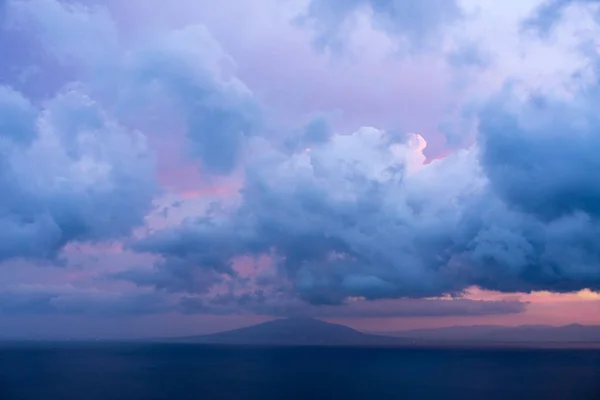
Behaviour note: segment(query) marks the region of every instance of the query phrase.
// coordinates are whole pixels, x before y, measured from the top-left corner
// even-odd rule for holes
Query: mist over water
[[[410,349],[321,347],[215,347],[185,344],[99,344],[42,344],[3,345],[0,349],[0,399],[39,400],[95,400],[278,399],[497,399],[563,399],[594,400],[600,397],[600,350],[524,350]]]

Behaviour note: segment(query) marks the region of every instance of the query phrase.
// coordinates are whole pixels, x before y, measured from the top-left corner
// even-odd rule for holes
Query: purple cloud
[[[582,66],[591,59],[562,57],[559,49],[539,63],[549,49],[539,38],[522,38],[532,51],[535,68],[519,55],[515,43],[524,11],[515,5],[500,9],[516,21],[493,41],[475,29],[489,23],[452,1],[311,1],[305,4],[263,0],[250,6],[230,1],[217,5],[183,1],[160,12],[140,12],[149,2],[65,2],[57,0],[11,0],[0,3],[3,25],[0,43],[28,44],[10,52],[14,67],[0,66],[0,191],[0,258],[4,266],[18,259],[52,260],[65,256],[64,269],[47,273],[64,283],[75,268],[72,244],[124,241],[127,251],[114,254],[116,268],[100,266],[98,271],[61,288],[47,282],[36,286],[16,272],[1,289],[0,301],[15,315],[33,310],[47,314],[90,315],[189,313],[345,316],[496,315],[523,312],[523,303],[426,300],[434,295],[459,295],[471,285],[504,291],[600,289],[599,251],[594,242],[598,230],[597,189],[588,172],[597,167],[590,150],[597,147],[598,120],[591,111],[597,102],[597,77]],[[497,93],[506,77],[527,80],[541,69],[546,80],[534,93],[514,85]],[[242,271],[236,264],[242,257],[270,259],[268,267]],[[317,52],[313,47],[315,35],[323,46],[345,45],[346,52]],[[136,266],[126,260],[133,251],[145,259]],[[427,157],[447,154],[457,148],[449,157],[426,164]],[[409,57],[397,57],[398,46],[411,50]],[[31,71],[17,80],[14,70]],[[293,22],[304,14],[303,26]]]
[[[537,7],[533,15],[526,19],[523,24],[523,28],[528,29],[533,29],[543,36],[547,36],[554,27],[561,19],[566,9],[571,6],[582,6],[600,4],[599,0],[546,0]],[[600,17],[599,13],[596,18]]]
[[[180,302],[181,312],[188,314],[215,314],[219,315],[238,314],[254,314],[284,317],[305,316],[321,318],[383,318],[406,317],[437,317],[499,315],[516,314],[524,312],[527,304],[517,301],[481,301],[464,299],[448,300],[405,299],[395,300],[363,301],[354,301],[339,305],[324,305],[316,306],[294,299],[273,298],[262,293],[258,292],[239,296],[223,295],[211,298],[183,297]]]
[[[135,226],[142,225],[156,191],[153,175],[153,159],[146,146],[144,137],[134,132],[130,132],[108,117],[100,107],[77,88],[73,87],[64,91],[38,109],[20,94],[8,88],[0,88],[0,152],[2,159],[0,166],[0,188],[5,194],[0,201],[0,260],[16,257],[53,258],[61,248],[71,241],[101,241],[127,236]]]
[[[441,33],[447,26],[461,17],[462,13],[460,6],[453,0],[428,0],[422,1],[412,0],[310,0],[307,13],[297,20],[302,24],[311,26],[316,32],[316,44],[320,47],[327,47],[340,48],[347,40],[348,31],[352,26],[352,20],[356,12],[372,12],[373,25],[378,28],[390,33],[400,39],[404,39],[407,47],[411,49],[432,45],[441,37]]]
[[[407,297],[419,298],[459,292],[473,285],[492,290],[528,292],[534,290],[569,291],[600,288],[599,248],[591,243],[599,228],[596,219],[597,187],[587,172],[598,168],[588,150],[595,148],[598,120],[591,111],[598,91],[593,87],[578,94],[577,100],[569,104],[551,97],[529,96],[519,101],[512,93],[490,103],[479,116],[478,146],[423,166],[423,140],[416,135],[407,139],[366,127],[351,135],[335,135],[327,142],[290,155],[263,146],[255,162],[247,165],[241,203],[238,208],[189,220],[181,226],[166,229],[140,241],[133,248],[161,255],[166,261],[157,266],[156,287],[168,287],[172,271],[184,272],[189,291],[193,293],[193,271],[210,271],[235,277],[230,263],[235,257],[274,254],[281,278],[289,280],[298,297],[314,304],[339,304],[354,296],[372,299]]]

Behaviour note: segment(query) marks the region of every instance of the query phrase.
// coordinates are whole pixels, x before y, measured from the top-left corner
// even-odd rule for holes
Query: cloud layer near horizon
[[[593,150],[599,146],[600,121],[593,110],[598,101],[598,54],[580,51],[587,64],[562,74],[558,84],[531,88],[516,78],[464,105],[458,126],[474,128],[456,141],[465,147],[426,164],[426,140],[419,134],[365,127],[352,132],[338,132],[325,110],[316,110],[303,128],[284,130],[264,119],[270,107],[237,75],[236,62],[202,23],[127,37],[106,7],[66,4],[55,0],[12,0],[0,4],[9,31],[27,35],[69,78],[50,98],[38,99],[22,84],[0,86],[0,190],[8,195],[0,199],[0,262],[20,258],[55,261],[69,244],[125,240],[128,250],[153,256],[151,264],[100,272],[100,283],[111,288],[105,292],[6,286],[0,301],[16,314],[36,307],[42,313],[132,313],[179,312],[292,314],[301,313],[324,316],[477,315],[521,312],[525,304],[511,301],[429,300],[446,294],[459,298],[471,287],[507,292],[600,290],[600,223],[600,187],[590,172],[600,167]],[[421,9],[421,2],[387,1],[324,2],[313,0],[291,22],[327,47],[346,42],[352,18],[371,18],[374,35],[389,35],[426,59],[434,51],[456,79],[475,66],[482,80],[491,64],[460,36],[450,48],[433,46],[450,28],[468,16],[458,2],[432,2],[438,6]],[[147,222],[160,201],[155,158],[181,157],[198,172],[198,187],[232,178],[241,191],[202,206],[179,199],[163,207],[166,223],[159,226]],[[545,27],[549,7],[585,11],[595,2],[548,2],[531,8],[537,13],[521,24]],[[398,309],[365,305],[370,301],[408,298]],[[181,141],[181,155],[151,144]],[[166,210],[193,210],[175,222],[169,219]],[[252,259],[251,274],[235,265],[240,258]]]

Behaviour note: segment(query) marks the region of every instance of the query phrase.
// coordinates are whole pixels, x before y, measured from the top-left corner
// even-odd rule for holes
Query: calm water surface
[[[554,399],[593,400],[600,399],[600,351],[568,350],[466,350],[339,348],[234,348],[179,344],[125,345],[94,344],[86,345],[0,345],[0,399],[46,400],[61,399],[69,400],[250,399],[482,399]]]

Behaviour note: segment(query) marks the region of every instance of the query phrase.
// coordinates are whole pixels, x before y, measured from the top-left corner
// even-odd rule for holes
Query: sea
[[[441,399],[480,400],[509,399],[600,400],[600,350],[470,349],[374,348],[322,347],[224,347],[188,344],[136,344],[98,343],[56,344],[0,344],[0,400],[118,400],[255,399]]]

